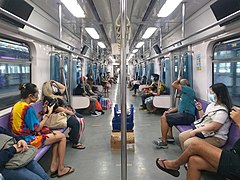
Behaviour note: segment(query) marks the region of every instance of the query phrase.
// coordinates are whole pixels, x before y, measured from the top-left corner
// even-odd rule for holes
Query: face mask
[[[215,94],[209,94],[208,97],[209,97],[209,101],[213,103],[217,102],[216,101]]]
[[[31,99],[31,100],[34,104],[38,99],[38,97],[34,97],[34,95]]]

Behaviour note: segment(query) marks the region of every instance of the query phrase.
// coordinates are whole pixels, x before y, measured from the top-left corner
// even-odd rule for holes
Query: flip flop
[[[82,150],[86,148],[85,145],[81,144],[76,144],[78,145],[72,145],[72,148]]]
[[[59,178],[72,173],[76,170],[75,169],[69,166],[65,166],[65,168],[69,168],[69,170],[65,173],[61,175],[59,175],[57,174],[58,179]]]
[[[158,157],[156,160],[156,164],[158,168],[167,173],[175,177],[179,177],[180,174],[178,170],[171,169],[167,169],[164,163],[164,161],[167,161],[165,160],[160,160]],[[161,161],[164,167],[163,167],[157,162]]]
[[[58,171],[57,170],[53,172],[50,172],[50,177],[52,178],[56,178],[58,175]]]

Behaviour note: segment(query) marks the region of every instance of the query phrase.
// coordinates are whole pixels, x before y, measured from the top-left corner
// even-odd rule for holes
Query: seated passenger
[[[63,95],[66,89],[64,85],[56,81],[52,80],[51,80],[44,83],[42,88],[43,104],[47,104],[52,102],[55,99],[57,99],[57,103],[54,106],[53,114],[54,113],[63,112],[68,115],[67,118],[67,127],[71,128],[68,134],[69,135],[69,139],[73,144],[72,143],[72,148],[78,149],[80,149],[78,150],[85,149],[85,145],[81,144],[79,141],[80,122],[79,121],[76,117],[84,117],[80,114],[75,112],[75,110],[73,109],[68,105],[67,104],[64,96]]]
[[[64,134],[59,131],[53,131],[52,133],[44,134],[40,132],[53,110],[53,106],[49,107],[48,105],[48,114],[45,114],[41,122],[40,123],[38,119],[34,109],[30,104],[36,102],[38,98],[39,91],[36,85],[31,83],[27,83],[19,86],[21,100],[14,105],[11,114],[10,118],[10,122],[11,130],[15,135],[20,136],[29,144],[34,146],[38,148],[52,144],[53,148],[52,149],[52,159],[50,167],[50,170],[52,174],[51,176],[54,177],[58,176],[58,178],[71,173],[75,170],[71,167],[64,167],[64,161],[66,145],[66,138]]]
[[[142,98],[141,96],[142,100],[142,105],[139,106],[143,106],[139,109],[142,110],[147,110],[146,103],[145,101],[148,97],[148,100],[151,99],[149,100],[153,99],[153,96],[157,95],[158,85],[159,75],[155,74],[154,74],[152,78],[153,80],[153,81],[150,86],[147,86],[142,89],[143,93]]]
[[[138,77],[138,79],[133,81],[132,84],[132,88],[129,90],[132,91],[134,90],[134,94],[131,96],[136,96],[136,93],[139,88],[140,84],[141,84],[140,81],[140,77]]]
[[[157,167],[163,171],[177,177],[180,175],[179,170],[180,166],[188,163],[187,180],[201,180],[201,171],[209,171],[214,172],[225,178],[229,179],[234,180],[240,179],[240,168],[239,164],[240,160],[240,137],[237,142],[236,142],[231,150],[223,150],[208,143],[200,139],[192,142],[186,149],[177,159],[173,160],[160,160],[160,158],[157,158],[156,163]],[[236,107],[233,107],[231,113],[230,111],[230,116],[240,128],[240,109]]]
[[[87,78],[87,84],[89,84],[90,88],[89,93],[95,94],[99,97],[102,97],[103,95],[104,94],[100,91],[99,90],[97,86],[94,86],[93,79],[91,78]]]
[[[111,89],[111,85],[107,80],[104,72],[103,75],[101,72],[100,75],[101,83],[105,92],[109,92],[110,87]]]
[[[95,117],[99,116],[104,113],[101,108],[100,110],[99,108],[99,112],[100,111],[99,113],[96,108],[98,106],[100,108],[101,106],[99,102],[98,102],[96,98],[92,97],[89,94],[90,105],[88,109],[91,116],[95,116]],[[87,94],[86,89],[85,83],[86,85],[86,79],[85,77],[81,77],[80,80],[80,82],[75,89],[74,95],[75,93],[75,95],[88,96],[88,92]]]
[[[174,142],[174,140],[172,132],[172,127],[175,125],[189,125],[194,122],[195,118],[195,105],[194,100],[196,99],[194,90],[190,87],[188,81],[185,79],[181,79],[179,78],[172,83],[172,87],[180,91],[181,93],[181,97],[178,103],[178,107],[172,108],[171,108],[167,111],[164,112],[160,119],[161,121],[161,130],[162,136],[160,139],[153,141],[153,144],[158,148],[168,148],[167,144],[167,140],[169,142]]]
[[[166,87],[164,83],[160,81],[158,85],[157,91],[158,92],[153,94],[156,96],[160,96],[161,94],[165,94],[166,92]],[[146,107],[149,113],[150,111],[151,113],[156,111],[157,109],[153,104],[153,98],[152,98],[146,102]]]
[[[180,133],[179,138],[182,149],[186,149],[190,144],[193,140],[199,139],[199,135],[198,133],[204,132],[206,138],[203,139],[204,141],[209,143],[217,147],[222,147],[226,142],[228,138],[229,126],[230,128],[231,123],[229,119],[228,115],[231,110],[232,105],[231,102],[227,87],[223,84],[222,83],[218,83],[211,86],[210,87],[209,100],[211,103],[207,106],[205,114],[203,110],[201,103],[197,102],[195,102],[197,108],[199,113],[199,117],[204,119],[202,120],[204,120],[200,128],[197,128],[193,130],[190,130]],[[209,133],[208,138],[206,133]],[[205,125],[204,122],[205,122],[207,123]]]
[[[0,172],[5,179],[8,180],[13,180],[18,179],[23,180],[33,180],[31,179],[38,180],[48,180],[49,178],[48,176],[43,169],[38,163],[37,161],[33,160],[24,167],[16,169],[11,169],[5,168],[5,164],[17,153],[21,153],[28,150],[27,143],[19,137],[12,134],[5,129],[1,127],[0,128],[0,139],[2,134],[4,134],[12,137],[15,138],[16,142],[13,146],[0,151]]]

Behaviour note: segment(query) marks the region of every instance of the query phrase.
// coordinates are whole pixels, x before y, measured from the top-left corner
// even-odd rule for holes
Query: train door
[[[192,59],[192,55],[189,51],[188,53],[185,49],[185,51],[175,53],[173,56],[173,75],[172,73],[173,78],[172,81],[176,80],[178,77],[179,76],[188,80],[191,87],[193,87],[193,70]]]
[[[60,74],[60,63],[61,55],[58,53],[51,53],[50,58],[50,79],[53,80],[60,82],[61,81]]]
[[[181,56],[182,58],[182,62],[183,60],[182,64],[183,68],[182,66],[182,77],[188,80],[191,87],[193,87],[193,71],[192,58],[192,54],[188,52],[186,53],[185,53]]]
[[[51,52],[50,59],[50,79],[56,80],[56,81],[60,82],[65,85],[66,88],[68,88],[70,84],[69,82],[69,78],[71,75],[69,69],[70,59],[70,55],[68,52],[60,51],[54,51],[56,52]],[[69,100],[69,89],[67,89],[66,92],[67,100]]]
[[[71,78],[72,82],[72,91],[74,94],[74,89],[76,88],[77,84],[81,83],[80,82],[80,78],[82,75],[82,59],[78,58],[73,58],[72,65],[72,74]]]
[[[161,60],[161,70],[160,68],[161,76],[161,80],[170,91],[171,88],[171,73],[170,62],[170,58],[168,57],[163,57]]]

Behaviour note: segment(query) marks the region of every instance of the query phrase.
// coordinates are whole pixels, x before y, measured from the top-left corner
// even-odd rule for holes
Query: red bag
[[[98,100],[96,100],[95,106],[96,110],[101,111],[102,109],[102,107]]]

